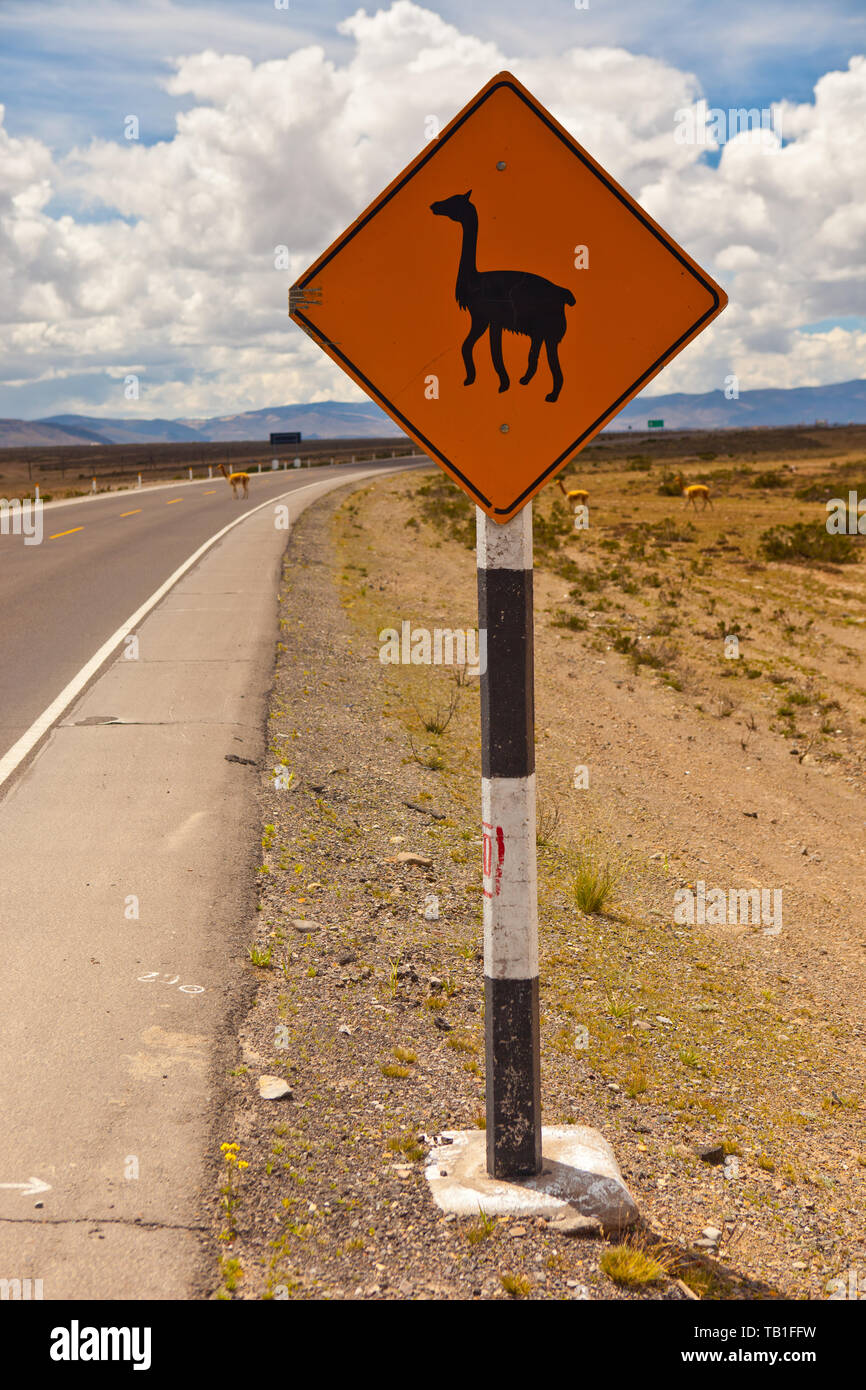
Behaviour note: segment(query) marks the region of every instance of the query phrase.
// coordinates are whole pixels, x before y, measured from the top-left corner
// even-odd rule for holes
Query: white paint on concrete
[[[486,1169],[486,1132],[478,1130],[445,1132],[431,1152],[426,1174],[435,1202],[442,1211],[460,1216],[478,1216],[479,1208],[488,1216],[507,1215],[522,1217],[543,1216],[551,1220],[570,1208],[599,1221],[606,1232],[616,1232],[634,1224],[640,1213],[624,1182],[611,1146],[597,1130],[579,1125],[542,1128],[542,1173],[515,1182],[489,1178]]]
[[[518,515],[508,522],[501,524],[491,519],[480,508],[476,508],[477,568],[523,570],[531,569],[533,565],[532,506],[530,501]]]
[[[501,979],[531,979],[538,975],[536,825],[536,780],[534,773],[525,778],[482,778],[482,815],[484,972],[487,977]]]

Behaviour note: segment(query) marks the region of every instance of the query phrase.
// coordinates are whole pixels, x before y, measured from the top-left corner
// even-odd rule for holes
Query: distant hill
[[[305,439],[325,438],[380,437],[402,433],[386,414],[372,402],[324,402],[276,407],[234,415],[204,419],[187,419],[178,422],[196,430],[202,437],[215,442],[233,440],[267,439],[271,432],[300,430]]]
[[[223,416],[166,420],[60,414],[34,421],[0,420],[0,447],[91,443],[212,442],[268,439],[270,432],[300,430],[305,439],[383,437],[401,433],[387,415],[372,402],[325,401],[268,408]],[[640,397],[615,417],[608,430],[646,430],[648,419],[662,419],[666,428],[747,428],[751,426],[789,426],[825,420],[831,424],[866,423],[866,380],[855,380],[823,386],[742,390],[737,400],[726,400],[722,389],[702,394],[683,393]]]
[[[648,419],[663,419],[665,428],[747,428],[751,426],[782,426],[802,424],[814,425],[817,420],[825,420],[830,424],[866,423],[866,380],[854,380],[824,386],[741,390],[738,399],[726,400],[723,389],[701,394],[682,393],[638,398],[627,406],[609,426],[609,430],[646,429]]]
[[[65,430],[91,432],[104,443],[170,442],[175,441],[193,442],[204,437],[182,422],[163,419],[107,418],[69,414],[47,417],[34,423],[57,426]]]
[[[38,421],[28,421],[16,419],[0,419],[0,447],[39,447],[59,445],[104,444],[107,439],[85,428],[61,427]]]

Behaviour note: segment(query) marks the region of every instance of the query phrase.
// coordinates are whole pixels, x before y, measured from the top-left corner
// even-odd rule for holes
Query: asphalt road
[[[235,500],[225,479],[97,496],[83,502],[43,508],[44,536],[41,545],[25,545],[22,535],[0,534],[0,759],[98,649],[177,568],[197,548],[229,522],[271,497],[319,480],[377,467],[373,462],[350,468],[344,466],[251,474],[248,500]]]
[[[246,510],[259,509],[209,547],[135,626],[141,649],[133,661],[116,648],[51,726],[36,752],[4,786],[0,809],[0,1116],[0,1278],[40,1280],[45,1300],[201,1297],[218,1281],[212,1206],[223,1139],[217,1120],[226,1077],[242,1059],[253,1095],[262,1058],[238,1056],[237,1025],[254,984],[246,950],[258,927],[256,873],[261,834],[258,794],[268,769],[264,730],[278,628],[275,595],[291,533],[276,529],[268,498],[285,493],[292,523],[331,487],[378,475],[380,467],[364,465],[253,478],[248,503],[233,502],[229,488],[203,485],[117,496],[45,510],[45,542],[32,548],[4,538],[0,558],[5,743],[56,699],[62,688],[201,545]],[[408,466],[388,460],[381,472]]]

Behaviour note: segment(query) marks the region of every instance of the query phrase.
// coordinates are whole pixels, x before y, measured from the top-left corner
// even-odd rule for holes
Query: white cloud
[[[780,105],[784,146],[770,153],[747,134],[728,142],[715,169],[702,162],[700,148],[674,141],[674,111],[695,104],[700,93],[695,77],[660,61],[608,47],[579,47],[553,57],[519,60],[407,0],[399,0],[386,11],[358,12],[340,26],[353,47],[347,63],[337,65],[315,44],[266,62],[210,50],[178,59],[169,90],[191,103],[171,140],[150,146],[96,141],[58,160],[37,140],[12,140],[0,126],[0,295],[7,328],[0,345],[0,377],[6,383],[57,381],[54,410],[93,410],[89,382],[114,380],[101,406],[107,412],[129,412],[121,384],[130,363],[144,364],[139,414],[213,414],[294,400],[357,397],[360,392],[286,320],[286,288],[291,281],[424,144],[427,115],[445,122],[497,69],[509,66],[575,135],[726,288],[732,301],[727,312],[652,384],[659,391],[712,389],[734,370],[742,387],[808,384],[866,375],[866,336],[861,332],[798,333],[800,324],[866,312],[866,204],[861,137],[866,124],[866,59],[820,79],[813,104]],[[291,272],[274,270],[274,247],[290,246]],[[53,196],[82,211],[54,218],[46,210]]]

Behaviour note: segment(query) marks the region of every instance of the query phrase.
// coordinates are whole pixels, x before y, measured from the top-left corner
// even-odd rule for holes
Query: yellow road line
[[[217,490],[215,489],[213,490],[209,490],[204,494],[202,495],[213,495]]]
[[[172,499],[166,502],[166,505],[172,505],[179,502],[183,500],[182,498],[178,498]]]
[[[51,540],[61,538],[72,534],[83,529],[83,525],[63,532],[54,534],[48,538]]]
[[[133,509],[135,510],[120,514],[121,518],[140,513],[143,509]]]

